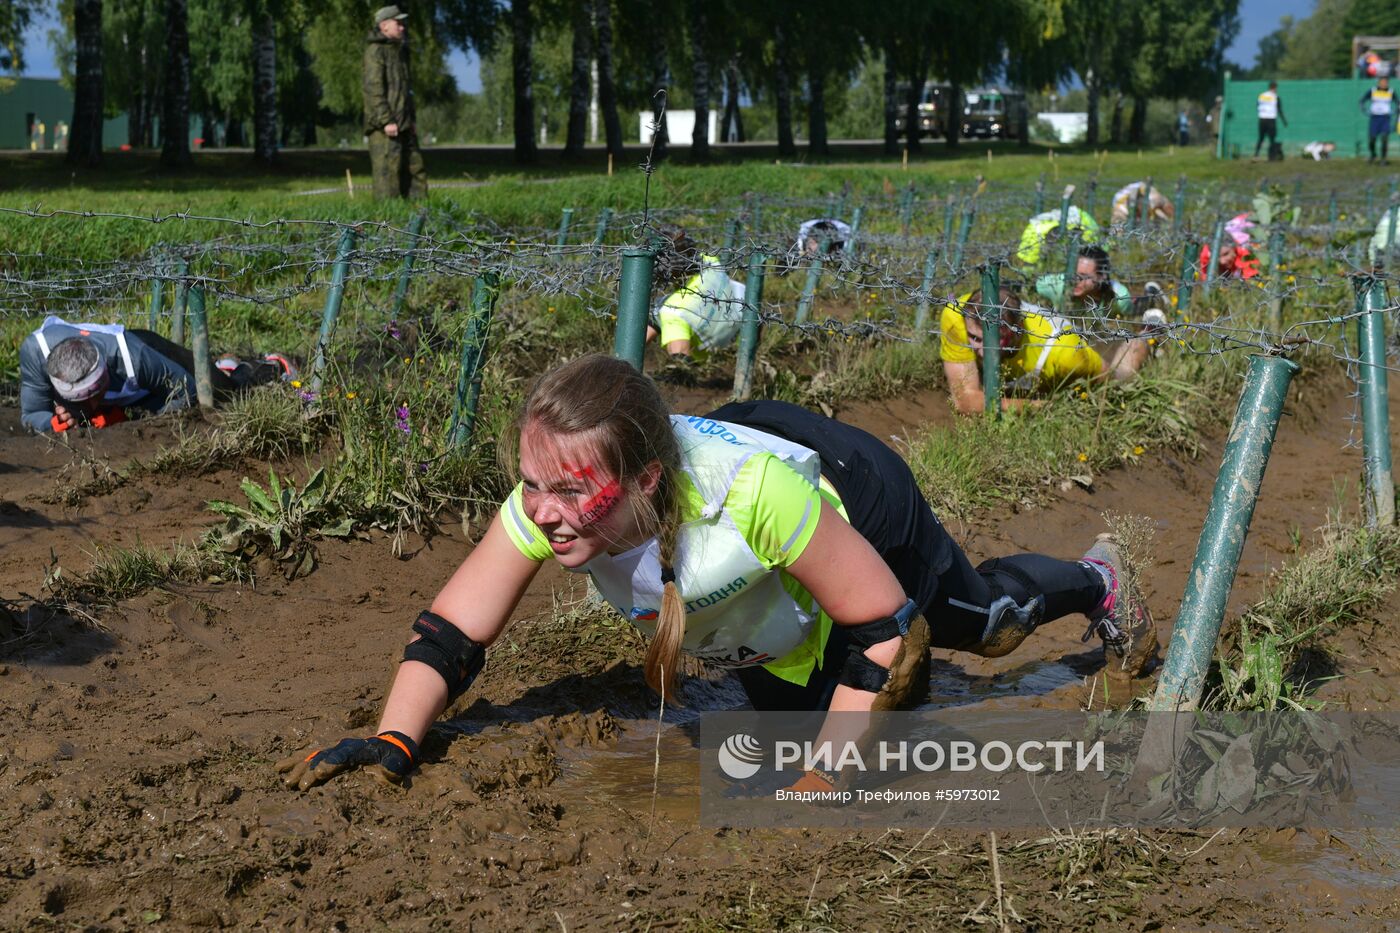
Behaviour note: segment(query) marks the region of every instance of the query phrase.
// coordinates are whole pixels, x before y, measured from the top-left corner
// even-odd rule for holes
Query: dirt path
[[[696,827],[695,754],[680,729],[664,733],[657,814],[652,823],[650,697],[636,672],[636,640],[617,628],[568,629],[553,619],[554,593],[579,590],[557,570],[542,574],[480,682],[451,723],[425,745],[427,762],[408,792],[378,786],[360,774],[299,796],[283,791],[269,764],[290,751],[372,727],[409,622],[468,551],[459,529],[451,527],[406,559],[392,560],[385,541],[324,545],[320,570],[295,584],[180,586],[150,593],[103,617],[104,631],[81,631],[59,622],[0,661],[0,928],[56,923],[117,929],[154,924],[528,929],[771,928],[806,922],[838,928],[944,927],[983,920],[991,885],[985,838],[970,834],[717,832]],[[1378,929],[1400,916],[1393,866],[1400,844],[1315,833],[1124,836],[1104,843],[1010,834],[1000,844],[1013,915],[1033,927]],[[170,423],[135,424],[59,447],[14,433],[0,436],[0,595],[39,594],[51,547],[63,568],[81,569],[94,546],[191,540],[207,521],[204,500],[233,494],[241,470],[190,481],[144,481],[71,509],[42,501],[60,481],[92,473],[84,458],[117,462],[172,436]],[[1059,496],[1048,506],[990,518],[962,538],[973,560],[1018,549],[1077,554],[1101,528],[1103,509],[1148,514],[1155,522],[1157,563],[1147,594],[1166,635],[1189,566],[1220,454],[1214,443],[1196,461],[1159,454]],[[1321,401],[1310,421],[1284,420],[1231,605],[1244,605],[1292,551],[1295,527],[1305,542],[1326,517],[1334,478],[1359,474],[1359,452],[1344,448],[1352,401],[1338,396]],[[1077,708],[1099,664],[1079,641],[1079,620],[1064,620],[1000,661],[940,654],[932,685],[936,703],[987,701]],[[930,395],[851,407],[844,416],[884,437],[949,416],[941,398]],[[1386,631],[1386,652],[1369,652],[1367,690],[1395,690],[1397,638]]]

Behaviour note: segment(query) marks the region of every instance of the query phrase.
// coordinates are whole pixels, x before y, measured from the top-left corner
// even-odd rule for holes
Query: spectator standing
[[[1190,124],[1188,114],[1184,109],[1179,112],[1177,119],[1177,123],[1178,145],[1185,147],[1189,145],[1189,136]]]
[[[1375,85],[1361,96],[1360,101],[1364,113],[1369,114],[1369,163],[1377,162],[1377,141],[1380,141],[1380,163],[1388,166],[1388,137],[1394,125],[1395,103],[1394,91],[1390,89],[1388,77],[1380,77]]]
[[[1260,149],[1267,136],[1270,144],[1268,155],[1271,157],[1277,141],[1277,123],[1281,119],[1286,127],[1287,121],[1279,94],[1277,81],[1271,81],[1265,91],[1260,93],[1257,98],[1258,136],[1253,160],[1257,161]]]
[[[411,83],[405,21],[407,17],[396,5],[381,7],[375,14],[375,25],[369,36],[363,59],[363,89],[365,125],[372,166],[373,188],[376,198],[406,197],[416,199],[427,195],[427,179],[417,134],[415,105]]]

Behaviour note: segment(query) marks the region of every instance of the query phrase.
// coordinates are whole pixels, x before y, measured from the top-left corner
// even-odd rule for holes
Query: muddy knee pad
[[[1032,631],[1040,625],[1044,618],[1044,596],[1035,596],[1023,605],[1016,602],[1011,596],[1003,595],[993,601],[988,610],[988,621],[981,638],[970,650],[984,657],[1001,657],[1018,647]]]
[[[877,695],[871,707],[872,711],[907,709],[913,708],[925,699],[928,687],[930,632],[928,624],[921,614],[911,619],[908,630],[889,669],[889,676]]]

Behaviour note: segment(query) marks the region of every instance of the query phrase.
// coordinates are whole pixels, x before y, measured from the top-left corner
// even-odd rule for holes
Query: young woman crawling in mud
[[[279,761],[286,785],[304,790],[350,768],[368,764],[379,777],[398,783],[419,764],[419,744],[437,717],[469,687],[543,561],[552,558],[570,570],[587,572],[601,595],[650,638],[644,673],[649,686],[672,697],[681,650],[734,671],[756,710],[864,711],[917,703],[924,695],[929,644],[999,657],[1016,647],[1039,625],[1078,612],[1090,620],[1084,639],[1098,634],[1111,667],[1134,677],[1156,652],[1155,631],[1141,599],[1126,599],[1118,547],[1104,534],[1078,562],[1027,553],[988,561],[975,569],[934,516],[904,461],[875,436],[790,404],[768,401],[731,403],[704,417],[671,416],[653,381],[622,360],[591,354],[550,371],[535,384],[519,416],[518,483],[476,547],[414,624],[376,735]],[[803,776],[801,790],[830,789],[827,777],[815,772]]]

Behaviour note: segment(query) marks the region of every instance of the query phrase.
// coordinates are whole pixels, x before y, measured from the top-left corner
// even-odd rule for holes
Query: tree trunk
[[[533,94],[533,71],[532,50],[534,23],[533,19],[532,0],[512,0],[510,16],[512,39],[512,61],[514,104],[513,125],[515,158],[518,162],[530,163],[536,162],[538,151],[535,140],[535,120]]]
[[[732,57],[726,65],[725,74],[726,86],[723,125],[720,131],[721,139],[725,142],[744,142],[745,138],[739,102],[741,83],[737,60]]]
[[[1110,130],[1110,142],[1115,145],[1122,143],[1122,120],[1124,104],[1124,95],[1120,92],[1116,92],[1114,100]]]
[[[783,157],[791,157],[796,155],[792,126],[791,73],[787,35],[783,25],[780,21],[774,28],[775,60],[774,76],[778,146],[778,154]]]
[[[944,118],[945,140],[945,146],[949,149],[955,149],[960,146],[962,134],[963,98],[963,89],[961,84],[957,82],[952,82],[949,88]]]
[[[268,6],[262,6],[253,16],[253,56],[254,78],[253,88],[254,108],[254,159],[265,165],[272,165],[276,160],[278,145],[278,130],[275,21]]]
[[[588,119],[591,86],[590,75],[592,56],[592,19],[589,5],[583,0],[573,0],[572,15],[571,81],[569,104],[569,114],[564,151],[565,158],[577,158],[583,155],[587,139]]]
[[[74,0],[75,61],[74,92],[74,108],[69,136],[69,145],[66,159],[69,163],[95,166],[101,163],[104,102],[102,0]]]
[[[659,18],[654,18],[648,31],[649,53],[651,68],[651,85],[650,92],[654,117],[653,158],[657,160],[664,159],[669,150],[669,136],[667,122],[661,110],[663,98],[656,96],[658,91],[667,88],[669,81],[667,54],[663,24]]]
[[[1086,130],[1086,144],[1091,147],[1097,147],[1100,140],[1100,84],[1097,71],[1091,68],[1087,74],[1087,78],[1085,82],[1087,119]]]
[[[921,100],[926,73],[920,57],[909,77],[909,87],[905,97],[906,124],[905,129],[907,149],[912,153],[921,151],[921,146],[918,113],[918,106]]]
[[[1130,120],[1129,129],[1129,143],[1136,145],[1144,145],[1148,102],[1147,98],[1143,96],[1133,96],[1133,109]]]
[[[129,104],[127,114],[127,142],[133,149],[140,148],[142,144],[142,124],[145,101],[141,88],[133,90],[133,95]]]
[[[898,111],[897,75],[892,42],[885,47],[884,57],[884,154],[894,155],[899,153],[898,134],[896,123]]]
[[[708,160],[710,153],[709,123],[711,87],[711,70],[706,45],[708,37],[708,24],[706,12],[707,0],[688,0],[689,25],[692,47],[692,93],[694,100],[695,123],[692,135],[691,148],[692,161]]]
[[[613,36],[611,14],[611,0],[594,0],[594,11],[597,45],[598,95],[604,123],[607,150],[610,155],[620,158],[623,154],[622,131],[618,113],[616,90],[613,75]]]
[[[188,33],[187,0],[166,0],[166,15],[167,58],[165,76],[165,89],[161,125],[162,151],[160,160],[162,167],[177,169],[190,166],[193,162],[189,147],[190,81],[191,66]]]
[[[827,155],[829,152],[824,94],[825,70],[820,68],[811,68],[808,72],[809,96],[809,155]]]

